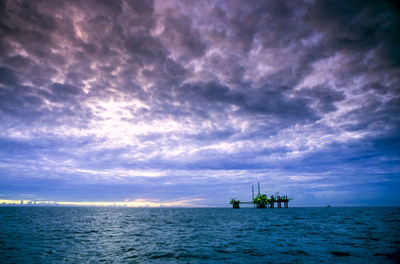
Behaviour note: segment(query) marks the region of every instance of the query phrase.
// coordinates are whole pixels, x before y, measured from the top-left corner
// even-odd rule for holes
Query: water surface
[[[227,208],[155,208],[47,207],[0,207],[0,263],[7,263],[164,263],[336,263],[400,263],[400,208],[374,208],[370,207],[350,208],[310,208],[264,209],[243,208],[238,210]]]

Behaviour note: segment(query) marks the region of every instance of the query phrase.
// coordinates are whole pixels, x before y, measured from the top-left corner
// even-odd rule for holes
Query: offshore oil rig
[[[260,185],[258,181],[258,193],[256,197],[254,195],[254,184],[252,187],[252,201],[250,202],[241,202],[240,200],[232,199],[229,204],[232,204],[232,208],[236,209],[240,209],[240,204],[253,204],[254,208],[275,208],[275,203],[277,204],[277,208],[282,208],[282,202],[284,206],[284,208],[288,208],[288,202],[294,198],[288,198],[287,195],[279,195],[279,193],[276,193],[276,196],[272,195],[268,198],[269,197],[265,194],[261,194],[260,191]]]

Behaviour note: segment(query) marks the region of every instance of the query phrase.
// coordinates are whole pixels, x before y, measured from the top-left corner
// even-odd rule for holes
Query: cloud
[[[300,202],[307,204],[307,197],[315,197],[323,203],[336,194],[343,196],[342,203],[353,193],[377,192],[368,199],[383,199],[383,194],[398,185],[397,179],[399,154],[394,147],[398,143],[399,117],[399,14],[391,2],[368,1],[364,2],[281,2],[209,1],[208,5],[195,1],[43,1],[4,1],[0,7],[0,156],[0,198],[23,199],[23,193],[49,200],[104,201],[100,195],[108,196],[107,201],[129,199],[189,200],[202,198],[202,205],[224,205],[224,201],[247,192],[249,186],[258,180],[268,182],[269,192],[280,190],[301,197]]]

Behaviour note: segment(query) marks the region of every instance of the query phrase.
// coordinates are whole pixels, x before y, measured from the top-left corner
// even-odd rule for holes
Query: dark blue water
[[[113,208],[79,207],[0,207],[0,263],[7,263],[152,263],[329,263],[400,263],[400,208],[315,208],[259,209],[247,208],[236,210],[228,208],[203,209],[175,208]]]

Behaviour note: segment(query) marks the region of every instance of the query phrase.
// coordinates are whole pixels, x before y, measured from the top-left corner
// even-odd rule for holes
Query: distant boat
[[[331,207],[331,205],[326,206],[329,207]]]

